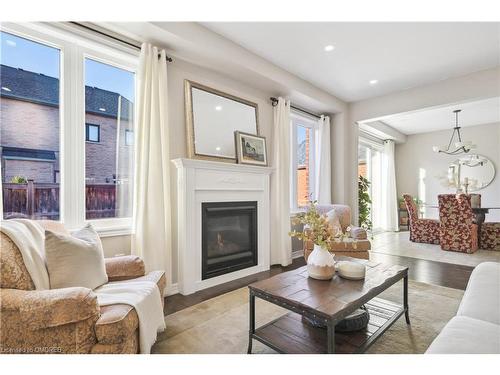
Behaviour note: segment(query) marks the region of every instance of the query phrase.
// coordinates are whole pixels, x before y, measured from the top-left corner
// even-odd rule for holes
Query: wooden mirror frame
[[[237,163],[236,149],[234,158],[221,156],[216,156],[197,153],[195,147],[195,139],[194,120],[193,109],[192,88],[194,88],[244,104],[252,107],[255,109],[256,129],[256,135],[260,135],[258,109],[258,104],[242,98],[217,90],[196,82],[185,79],[184,83],[185,93],[185,111],[188,158],[207,160],[228,162],[229,163]],[[234,130],[228,131],[230,139],[234,142]]]

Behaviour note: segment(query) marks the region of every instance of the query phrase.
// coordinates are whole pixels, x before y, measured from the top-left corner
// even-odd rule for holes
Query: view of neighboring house
[[[305,138],[301,140],[299,137],[299,144],[297,148],[297,202],[298,206],[306,206],[310,200],[309,181],[309,160],[310,132],[307,128],[304,132]]]
[[[60,122],[59,99],[59,79],[1,64],[1,110],[0,114],[1,130],[1,141],[2,182],[10,182],[16,176],[39,183],[59,183],[60,166],[59,151]],[[85,163],[87,184],[115,184],[118,177],[127,178],[129,160],[126,148],[134,143],[130,118],[132,114],[132,102],[116,93],[94,87],[85,86],[85,126],[86,150]],[[121,157],[117,159],[117,152]]]

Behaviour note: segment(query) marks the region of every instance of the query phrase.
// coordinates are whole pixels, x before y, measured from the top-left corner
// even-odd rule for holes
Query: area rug
[[[159,337],[151,353],[190,354],[241,354],[246,353],[248,342],[248,288],[245,287],[222,295],[169,315],[165,319],[167,328]],[[448,321],[455,315],[464,291],[409,281],[409,299],[411,326],[407,326],[403,316],[371,346],[367,353],[402,354],[423,353]],[[286,313],[283,309],[257,298],[256,303],[256,326],[258,327]],[[398,303],[402,302],[402,283],[400,282],[383,293],[380,297]],[[254,340],[253,353],[275,353],[273,350]]]
[[[371,241],[372,245],[371,252],[421,259],[440,262],[474,267],[483,262],[491,261],[496,262],[500,262],[500,251],[486,250],[479,250],[472,254],[450,251],[445,251],[441,249],[439,245],[432,244],[418,243],[409,241],[409,232],[387,232],[376,234]]]

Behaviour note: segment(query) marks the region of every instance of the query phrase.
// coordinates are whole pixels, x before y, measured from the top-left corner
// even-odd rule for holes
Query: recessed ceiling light
[[[99,107],[99,110],[104,112],[105,110],[106,112],[106,109],[101,107],[100,109]]]
[[[217,111],[221,111],[222,110],[222,106],[219,105],[215,107],[216,112]]]
[[[326,52],[330,52],[334,50],[335,48],[335,46],[333,45],[326,45],[324,48],[324,49]]]
[[[378,80],[376,79],[372,79],[374,80],[370,80],[369,83],[370,85],[374,85],[378,83]]]
[[[16,42],[12,40],[8,39],[6,41],[7,46],[8,45],[14,47],[16,46]]]
[[[11,92],[11,89],[7,87],[1,87],[2,90],[9,92]]]

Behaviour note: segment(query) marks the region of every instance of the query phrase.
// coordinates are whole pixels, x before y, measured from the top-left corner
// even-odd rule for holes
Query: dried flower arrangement
[[[335,243],[345,242],[347,247],[347,242],[352,243],[353,248],[356,248],[356,241],[350,237],[350,227],[346,227],[346,232],[338,231],[334,230],[333,226],[328,222],[327,215],[321,215],[317,208],[317,201],[310,201],[310,203],[307,210],[296,215],[292,220],[293,225],[303,224],[305,229],[301,232],[294,230],[288,233],[291,237],[295,237],[303,241],[311,241],[315,244],[325,249],[331,249],[331,245]]]

